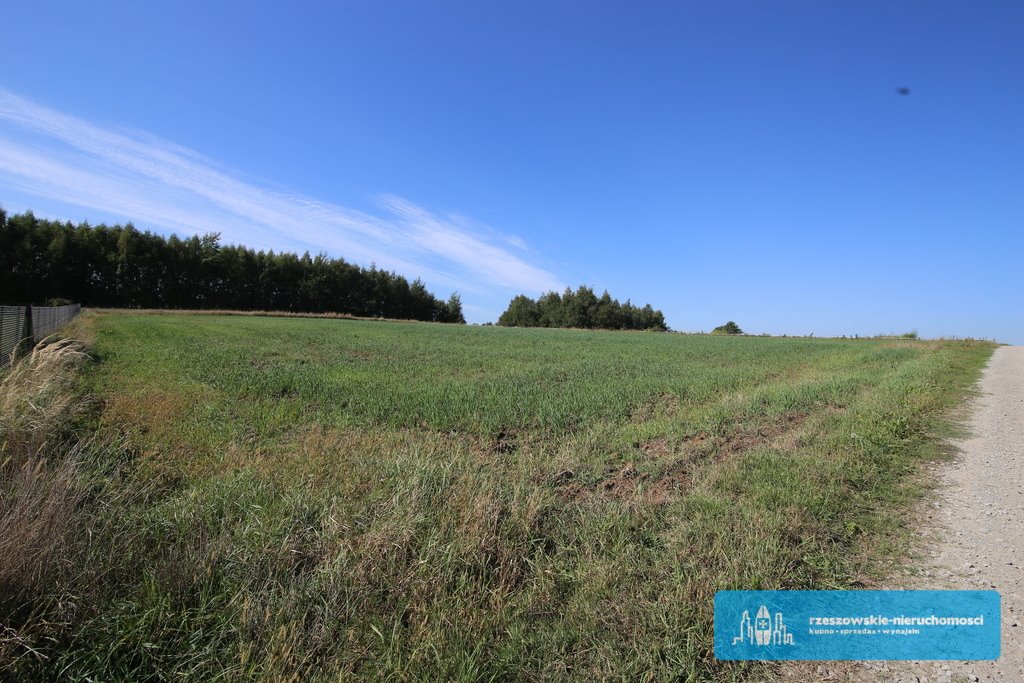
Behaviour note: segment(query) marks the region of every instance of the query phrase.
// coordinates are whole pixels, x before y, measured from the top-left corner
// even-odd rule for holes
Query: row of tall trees
[[[9,216],[0,208],[0,303],[39,303],[63,297],[90,306],[107,307],[266,310],[344,313],[361,316],[465,323],[458,294],[452,294],[447,301],[436,298],[419,279],[410,283],[402,276],[372,267],[368,269],[321,254],[316,256],[258,251],[241,246],[221,245],[218,233],[182,238],[141,232],[130,225],[110,227],[37,219],[31,212]]]
[[[657,330],[664,331],[668,329],[662,311],[653,309],[649,303],[642,308],[632,305],[628,299],[624,304],[612,298],[606,290],[601,297],[597,297],[592,289],[582,285],[575,291],[568,287],[560,296],[557,292],[549,292],[534,300],[524,295],[514,297],[505,312],[499,317],[498,325],[525,327],[559,327],[638,330]]]

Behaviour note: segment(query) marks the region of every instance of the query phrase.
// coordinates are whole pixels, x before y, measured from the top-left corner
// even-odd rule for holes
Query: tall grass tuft
[[[15,364],[0,381],[0,432],[3,436],[0,446],[5,459],[11,458],[10,464],[17,466],[44,453],[48,442],[67,436],[71,418],[81,413],[75,393],[70,390],[75,380],[75,370],[88,356],[79,342],[69,339],[57,340],[51,337],[41,341],[28,355]]]
[[[82,408],[73,388],[76,368],[88,357],[76,341],[47,339],[12,367],[0,381],[0,616],[4,625],[0,637],[0,662],[9,663],[37,651],[31,645],[32,624],[60,618],[59,611],[50,609],[60,603],[60,586],[81,539],[80,506],[86,491],[77,469],[78,457],[83,447],[71,438],[70,425]]]

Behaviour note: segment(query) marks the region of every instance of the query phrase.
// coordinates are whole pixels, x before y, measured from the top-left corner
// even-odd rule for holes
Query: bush
[[[712,334],[723,335],[740,335],[744,333],[740,327],[733,321],[729,321],[725,324],[715,328],[712,332]]]

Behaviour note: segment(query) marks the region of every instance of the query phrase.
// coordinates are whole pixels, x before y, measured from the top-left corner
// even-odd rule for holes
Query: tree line
[[[623,304],[612,298],[606,290],[601,297],[597,297],[591,288],[581,285],[575,292],[569,287],[560,295],[553,291],[543,294],[536,300],[521,294],[512,299],[506,311],[499,316],[498,325],[525,327],[564,327],[594,329],[641,330],[668,330],[663,313],[647,304],[642,308],[635,306],[628,300]]]
[[[95,307],[266,310],[349,314],[359,316],[465,323],[458,293],[443,301],[429,292],[419,278],[410,283],[405,277],[374,267],[366,268],[321,254],[316,255],[254,250],[240,245],[221,245],[218,232],[184,238],[141,232],[132,225],[94,226],[38,219],[30,212],[9,216],[0,208],[0,303],[37,303],[62,298]]]

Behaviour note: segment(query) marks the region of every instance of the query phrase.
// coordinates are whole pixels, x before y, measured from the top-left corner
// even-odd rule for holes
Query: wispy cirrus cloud
[[[398,196],[385,195],[379,199],[380,212],[372,214],[302,195],[261,186],[187,148],[145,133],[107,129],[43,106],[0,87],[0,184],[23,194],[100,211],[153,228],[183,233],[219,230],[226,241],[267,249],[322,250],[368,266],[372,262],[411,277],[421,276],[429,283],[487,295],[510,291],[538,292],[563,286],[553,273],[527,260],[526,245],[517,237],[477,228],[470,220],[454,215],[437,215]]]

